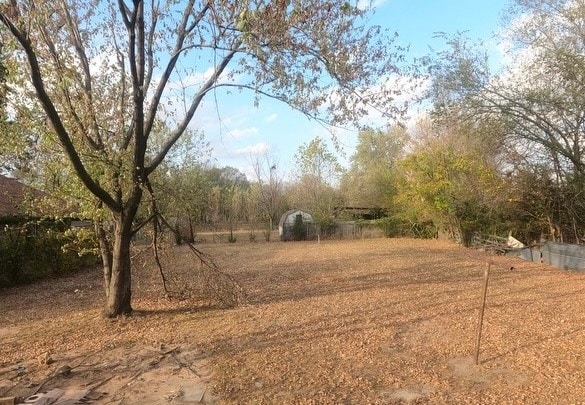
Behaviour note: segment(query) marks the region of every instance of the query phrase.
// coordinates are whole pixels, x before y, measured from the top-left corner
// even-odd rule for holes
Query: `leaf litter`
[[[584,323],[585,287],[582,274],[463,248],[447,242],[404,239],[368,239],[293,243],[266,243],[206,244],[197,246],[246,292],[246,302],[232,309],[195,286],[199,277],[189,247],[174,247],[164,256],[172,299],[165,298],[157,268],[145,258],[133,272],[135,315],[107,321],[99,316],[103,298],[100,269],[90,269],[74,276],[0,291],[0,396],[25,396],[53,389],[92,389],[91,403],[133,404],[204,403],[236,404],[403,403],[577,403],[585,399],[585,342]],[[483,272],[488,259],[494,261],[488,292],[479,366],[472,361]]]

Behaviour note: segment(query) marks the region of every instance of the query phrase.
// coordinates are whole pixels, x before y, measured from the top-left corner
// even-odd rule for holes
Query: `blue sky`
[[[317,136],[330,141],[331,136],[319,123],[309,120],[289,107],[269,99],[262,99],[258,108],[254,107],[253,96],[247,92],[226,97],[218,95],[216,104],[214,98],[208,98],[194,119],[193,126],[203,130],[213,149],[212,162],[218,166],[228,165],[237,168],[253,180],[252,161],[256,155],[267,155],[276,162],[280,175],[291,179],[295,177],[294,156],[299,147]],[[425,56],[430,47],[440,49],[442,41],[434,37],[437,32],[454,33],[464,31],[469,38],[485,40],[493,46],[492,57],[497,58],[497,45],[492,35],[501,28],[501,19],[509,0],[378,0],[372,22],[399,33],[398,43],[410,46],[409,57]],[[353,131],[339,133],[339,140],[342,147],[340,162],[346,163],[354,148],[357,133]]]

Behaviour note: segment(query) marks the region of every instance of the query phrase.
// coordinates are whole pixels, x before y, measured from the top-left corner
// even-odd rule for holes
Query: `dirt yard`
[[[239,282],[247,294],[247,302],[234,309],[219,309],[212,300],[194,294],[189,283],[197,269],[186,247],[174,248],[169,255],[170,288],[183,298],[169,301],[163,297],[158,273],[152,266],[138,266],[134,276],[134,316],[110,321],[99,316],[103,298],[100,270],[0,292],[0,397],[26,396],[59,388],[67,392],[83,391],[93,404],[119,404],[216,403],[225,404],[391,404],[398,403],[539,404],[572,404],[585,402],[585,276],[511,258],[497,257],[444,242],[401,239],[376,239],[331,242],[204,244],[199,248],[215,257],[219,265]],[[474,365],[473,354],[483,275],[489,259],[493,260],[479,367]]]

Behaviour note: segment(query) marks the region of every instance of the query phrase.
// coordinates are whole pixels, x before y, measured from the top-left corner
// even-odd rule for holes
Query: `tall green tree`
[[[298,171],[298,175],[302,177],[304,176],[312,178],[318,183],[325,184],[332,184],[337,181],[343,169],[338,162],[334,153],[330,151],[324,140],[320,137],[316,137],[309,142],[300,146],[295,156],[296,166]]]
[[[33,105],[44,112],[44,121],[62,150],[55,160],[66,159],[85,188],[105,211],[113,226],[112,239],[103,239],[104,277],[107,292],[104,314],[109,317],[131,312],[130,248],[132,236],[141,225],[135,221],[151,176],[186,129],[206,96],[221,88],[251,90],[256,97],[266,96],[279,100],[308,115],[336,123],[353,122],[371,106],[386,111],[391,109],[392,93],[384,82],[395,69],[396,55],[391,39],[377,27],[368,26],[368,10],[333,0],[320,0],[308,4],[304,1],[269,1],[189,0],[184,2],[135,0],[131,1],[26,0],[1,2],[0,9],[2,43],[9,44],[11,59],[18,60],[21,97],[13,101],[17,115]],[[148,155],[151,138],[160,120],[171,128],[160,149]],[[177,89],[177,83],[191,77],[194,85]],[[207,69],[210,75],[197,74]],[[178,98],[180,102],[167,105]]]
[[[222,187],[222,202],[224,215],[229,227],[230,233],[229,242],[235,242],[236,240],[233,233],[239,221],[245,218],[245,196],[249,188],[249,184],[245,175],[240,176],[231,176],[227,178]]]
[[[397,162],[401,159],[408,139],[408,135],[405,128],[398,126],[393,126],[386,130],[364,129],[359,132],[356,149],[350,160],[351,164],[349,170],[343,174],[341,185],[350,205],[374,208],[390,208],[395,190],[395,173]]]
[[[206,171],[206,165],[211,152],[210,147],[203,134],[197,131],[188,130],[169,152],[168,157],[151,176],[151,181],[156,192],[156,204],[160,214],[164,215],[168,225],[174,226],[177,231],[175,235],[179,244],[183,238],[193,243],[195,237],[195,226],[202,221],[206,212],[208,195],[211,187]],[[157,139],[165,140],[161,136],[165,132],[155,134],[153,141],[154,150],[161,146],[156,144]],[[173,224],[167,222],[173,220]]]
[[[341,197],[336,187],[339,178],[343,170],[334,153],[330,151],[324,140],[317,136],[309,142],[300,146],[295,156],[297,171],[297,180],[293,186],[289,188],[289,197],[291,205],[308,209],[319,222],[324,223],[332,221],[335,207],[341,204]]]
[[[447,130],[440,125],[426,127],[426,137],[419,139],[413,150],[400,163],[400,180],[398,184],[398,191],[394,200],[403,220],[418,224],[432,221],[439,230],[443,230],[468,245],[474,232],[487,233],[498,230],[497,225],[502,221],[502,209],[509,197],[499,171],[490,158],[486,156],[486,152],[475,144],[476,139],[483,136],[481,128],[462,125],[458,126],[451,125]]]

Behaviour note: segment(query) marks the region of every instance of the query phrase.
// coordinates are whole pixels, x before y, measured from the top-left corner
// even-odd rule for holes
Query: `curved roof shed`
[[[292,230],[295,222],[296,217],[300,215],[302,219],[304,225],[313,224],[313,218],[311,214],[301,209],[293,209],[285,212],[281,217],[279,223],[279,235],[281,241],[290,241],[295,240],[294,235]]]

